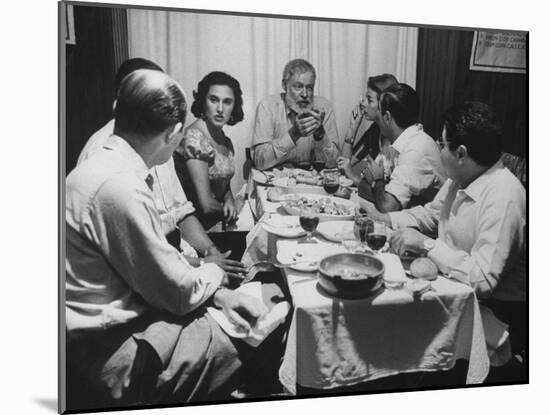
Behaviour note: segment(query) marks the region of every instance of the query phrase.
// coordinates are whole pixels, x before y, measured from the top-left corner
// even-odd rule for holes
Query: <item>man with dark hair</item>
[[[294,59],[287,63],[283,71],[282,85],[284,92],[264,99],[258,104],[253,135],[253,158],[256,167],[263,170],[285,163],[310,162],[312,158],[325,161],[328,167],[334,167],[339,154],[338,144],[338,135],[333,108],[329,101],[325,98],[320,96],[314,96],[314,86],[316,78],[315,68],[307,61],[303,59]]]
[[[95,407],[169,403],[223,399],[237,386],[242,370],[257,357],[276,362],[283,351],[270,344],[270,336],[257,350],[229,338],[206,310],[206,305],[216,308],[245,333],[266,311],[266,305],[254,297],[221,287],[225,272],[215,264],[204,264],[196,269],[166,240],[152,190],[154,180],[149,169],[167,162],[182,139],[186,112],[184,91],[173,79],[160,71],[138,70],[123,78],[115,111],[114,131],[103,148],[69,174],[66,181],[66,314],[67,352],[69,367],[82,373],[103,395]]]
[[[421,125],[417,124],[419,111],[419,102],[417,92],[407,84],[400,83],[388,87],[383,91],[379,101],[381,116],[380,126],[382,134],[390,143],[394,151],[397,155],[393,161],[394,167],[387,184],[385,180],[383,167],[367,156],[367,166],[362,171],[363,180],[359,183],[359,195],[375,204],[376,208],[382,212],[395,211],[425,203],[432,200],[446,178],[441,162],[439,150],[434,140],[424,132]]]
[[[176,173],[172,156],[166,163],[153,167],[151,173],[154,179],[153,190],[156,205],[160,215],[164,233],[172,244],[180,248],[191,265],[198,266],[204,262],[213,262],[221,266],[229,275],[234,276],[244,271],[244,267],[240,262],[227,259],[231,252],[221,253],[206,232],[195,215],[195,209],[192,203],[188,201]],[[163,72],[162,68],[152,61],[142,58],[133,58],[125,61],[121,64],[115,75],[114,82],[115,99],[113,103],[114,111],[117,104],[117,95],[123,79],[136,70],[145,69]],[[89,138],[78,158],[77,165],[82,163],[103,148],[114,130],[114,119],[112,119]],[[140,122],[140,113],[134,113],[138,119],[132,121],[138,126]],[[198,259],[197,250],[204,258]]]
[[[502,147],[501,127],[494,110],[488,105],[477,102],[468,102],[449,109],[444,116],[444,126],[440,144],[442,148],[441,159],[449,178],[431,203],[403,211],[383,214],[364,204],[366,209],[373,218],[384,221],[396,230],[390,240],[392,250],[401,255],[407,252],[425,255],[435,263],[442,274],[472,286],[480,302],[490,308],[498,318],[508,324],[514,353],[521,352],[525,348],[526,284],[526,199],[525,190],[519,181],[499,160]],[[482,313],[486,330],[490,331],[499,324],[490,313]],[[424,233],[437,234],[437,239],[430,238]]]

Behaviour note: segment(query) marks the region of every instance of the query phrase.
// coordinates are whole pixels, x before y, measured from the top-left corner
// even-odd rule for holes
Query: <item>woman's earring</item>
[[[234,122],[234,119],[232,114],[229,119],[229,122],[232,123]]]
[[[206,117],[207,118],[205,113],[201,113],[200,118],[205,121],[206,121]]]

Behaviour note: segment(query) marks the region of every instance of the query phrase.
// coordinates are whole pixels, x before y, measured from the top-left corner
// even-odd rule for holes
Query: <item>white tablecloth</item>
[[[457,359],[467,359],[469,363],[466,383],[481,383],[487,375],[490,367],[480,311],[476,297],[471,287],[440,277],[431,284],[435,291],[426,293],[417,301],[405,290],[385,290],[371,298],[356,300],[343,300],[325,295],[317,284],[316,274],[299,272],[285,269],[285,274],[293,301],[294,311],[283,362],[279,374],[281,382],[290,393],[296,394],[296,384],[306,387],[321,389],[352,385],[357,383],[406,372],[446,370],[453,367]],[[249,263],[267,259],[275,260],[277,237],[267,232],[258,224],[248,235],[247,248],[243,261]],[[276,211],[279,204],[267,202],[265,188],[257,187],[255,205],[259,215]]]
[[[471,288],[441,277],[432,283],[435,292],[428,292],[417,301],[405,290],[385,290],[371,298],[356,300],[344,300],[331,297],[322,292],[314,275],[287,270],[286,275],[295,307],[283,362],[279,374],[281,382],[289,392],[296,393],[296,383],[306,387],[322,389],[344,386],[405,372],[446,370],[453,367],[457,359],[467,359],[469,363],[466,383],[481,383],[488,374],[489,364],[482,322],[477,300]]]

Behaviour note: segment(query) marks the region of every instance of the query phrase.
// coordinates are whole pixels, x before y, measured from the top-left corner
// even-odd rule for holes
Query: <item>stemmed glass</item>
[[[381,252],[380,251],[385,245],[387,238],[386,226],[383,222],[375,221],[373,223],[372,231],[367,233],[367,243],[372,250],[377,254]]]
[[[318,225],[319,221],[319,216],[312,207],[306,207],[302,209],[301,208],[299,220],[301,226],[306,233],[306,241],[304,241],[308,243],[312,243],[316,242],[312,239],[312,234],[316,229]]]
[[[323,177],[323,187],[326,192],[331,195],[337,192],[340,186],[338,177],[336,173],[326,173]]]

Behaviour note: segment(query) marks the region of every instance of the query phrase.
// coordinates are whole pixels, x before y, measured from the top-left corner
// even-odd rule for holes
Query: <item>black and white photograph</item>
[[[92,4],[59,2],[61,224],[59,301],[59,411],[79,412],[286,400],[529,383],[528,316],[528,77],[529,31],[503,27],[454,27],[307,16],[281,15],[114,4]]]

